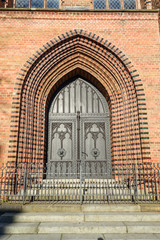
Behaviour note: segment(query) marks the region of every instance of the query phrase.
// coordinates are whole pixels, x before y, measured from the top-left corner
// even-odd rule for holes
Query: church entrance
[[[52,101],[49,111],[48,159],[48,165],[50,165],[50,171],[66,173],[80,173],[80,166],[83,172],[91,174],[107,173],[111,173],[111,164],[110,141],[110,129],[109,110],[107,102],[103,95],[102,95],[98,89],[88,82],[79,77],[72,81],[71,81],[60,90]]]

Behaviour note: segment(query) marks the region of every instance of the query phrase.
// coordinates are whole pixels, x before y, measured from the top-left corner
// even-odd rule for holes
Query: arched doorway
[[[43,196],[51,193],[53,199],[58,198],[62,196],[66,199],[73,199],[80,195],[81,203],[84,196],[97,200],[97,194],[102,195],[102,199],[106,202],[107,196],[116,195],[120,201],[119,194],[124,196],[124,200],[132,198],[133,192],[138,185],[143,183],[143,178],[137,181],[137,176],[141,177],[144,169],[144,165],[150,158],[144,149],[149,149],[147,133],[145,130],[147,122],[146,113],[142,106],[145,106],[144,91],[139,75],[129,60],[120,50],[106,40],[95,35],[84,31],[75,30],[62,35],[59,40],[55,39],[47,44],[47,51],[45,46],[38,55],[28,61],[17,79],[15,90],[16,100],[13,104],[13,112],[18,111],[12,117],[13,128],[12,130],[15,134],[10,137],[11,160],[15,163],[17,169],[25,171],[26,180],[24,186],[26,188],[26,181],[29,186],[37,187],[37,181],[42,189],[38,194]],[[56,179],[52,174],[52,179],[47,180],[44,178],[49,176],[46,166],[46,161],[54,167],[50,169],[53,173],[63,173],[64,178],[58,174]],[[81,79],[77,78],[72,81],[68,82],[68,80],[80,75]],[[76,191],[71,196],[70,186]],[[139,173],[141,174],[137,175],[137,166],[141,166]],[[79,179],[70,174],[76,172]],[[87,173],[90,173],[91,179],[86,179]],[[71,182],[67,179],[64,175],[70,176]],[[17,177],[17,185],[25,180],[20,181]],[[86,189],[92,189],[91,192],[86,193]],[[79,169],[80,161],[83,172]],[[125,192],[125,196],[123,189],[131,188]],[[66,97],[70,94],[73,97]],[[112,159],[112,170],[111,167],[111,157]],[[49,118],[49,128],[47,121]],[[55,168],[56,163],[59,168]],[[82,91],[85,96],[81,95]]]
[[[79,77],[78,77],[73,80],[68,82],[56,95],[51,104],[49,111],[49,117],[48,152],[48,164],[52,165],[51,169],[56,172],[60,171],[64,173],[79,173],[81,164],[82,168],[85,173],[106,173],[110,174],[111,170],[110,136],[109,108],[106,100],[100,91],[90,83]]]
[[[47,131],[48,127],[47,121],[49,105],[53,96],[58,89],[70,79],[76,76],[80,76],[86,79],[100,90],[107,100],[110,113],[110,131],[112,164],[120,164],[125,166],[149,161],[148,151],[149,147],[145,129],[147,122],[146,113],[142,106],[145,106],[144,91],[139,75],[129,60],[122,52],[111,43],[104,39],[99,37],[94,34],[79,30],[74,30],[53,41],[49,41],[47,51],[45,47],[38,56],[36,56],[25,65],[16,82],[15,89],[16,101],[13,102],[13,109],[17,109],[16,116],[13,111],[12,122],[14,122],[13,129],[11,124],[11,129],[15,134],[10,136],[10,160],[16,164],[27,163],[31,165],[36,164],[44,165],[47,161],[47,141],[48,135]],[[80,149],[81,152],[86,150]],[[62,162],[63,159],[58,161]],[[77,160],[77,156],[74,158]]]

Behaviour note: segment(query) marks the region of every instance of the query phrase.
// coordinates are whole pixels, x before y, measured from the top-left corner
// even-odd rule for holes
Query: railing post
[[[82,170],[82,165],[80,161],[80,202],[82,205],[83,197],[82,184],[83,179],[81,178],[83,178],[82,173],[83,175]]]
[[[157,200],[160,200],[160,166],[158,162],[157,167]]]
[[[155,185],[154,183],[155,191],[155,199],[157,202],[158,198],[158,194],[157,187],[157,183],[156,172],[154,168],[154,175]]]
[[[2,172],[0,174],[1,177],[0,178],[1,179],[0,182],[1,182],[0,187],[0,202],[4,203],[3,202],[3,200],[2,196],[4,196],[4,191],[5,187],[4,189],[3,175],[3,165],[2,167]]]
[[[26,195],[27,181],[27,169],[26,164],[25,162],[24,173],[24,177],[23,186],[24,184],[23,193],[23,205],[25,202]]]
[[[136,169],[134,169],[135,177],[135,183],[134,190],[135,200],[135,204],[138,200],[138,183],[137,185],[138,180],[137,176],[138,176],[137,168],[137,164],[136,163],[134,168]]]

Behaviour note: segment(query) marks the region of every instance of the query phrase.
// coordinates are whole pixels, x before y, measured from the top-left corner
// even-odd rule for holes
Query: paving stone
[[[31,205],[33,204],[23,205],[22,208],[22,212],[31,212],[29,213],[38,212],[42,212],[40,213],[44,212],[45,213],[50,212],[54,213],[59,212],[57,213],[63,212],[65,213],[69,211],[70,212],[77,213],[82,211],[82,205],[78,204],[55,204],[55,205],[47,203],[48,204],[44,204],[42,203],[40,204],[35,204]]]
[[[129,205],[121,204],[101,205],[97,204],[89,205],[85,204],[87,205],[82,205],[82,211],[85,212],[97,212],[95,211],[100,212],[140,212],[140,206],[138,205],[131,205],[133,204]]]
[[[61,240],[61,234],[23,234],[23,236],[21,235],[13,235],[8,239],[6,240]]]
[[[61,221],[66,222],[64,221],[71,222],[80,222],[84,221],[84,214],[82,213],[75,213],[77,214],[69,213],[19,213],[21,214],[13,213],[6,213],[1,216],[0,217],[0,222],[59,222]]]
[[[0,223],[0,234],[24,234],[29,233],[27,234],[37,233],[38,229],[38,223],[10,223],[12,224],[4,223]]]
[[[127,234],[104,234],[105,239],[103,240],[155,240],[157,239],[155,235],[153,234],[131,234],[125,233]]]
[[[129,233],[144,233],[142,234],[149,233],[160,233],[160,222],[125,222],[123,223],[127,226],[128,232]]]
[[[160,234],[153,234],[158,238],[156,239],[160,239]]]
[[[98,223],[94,223],[90,222],[90,223],[85,222],[85,223],[45,223],[41,223],[39,226],[39,233],[73,233],[77,234],[82,233],[126,233],[126,227],[123,223],[119,222],[108,222],[102,223],[104,222]]]
[[[138,222],[142,221],[146,222],[147,221],[151,222],[152,221],[160,221],[160,214],[158,213],[144,213],[138,212],[140,213],[134,212],[120,212],[116,213],[112,212],[102,213],[98,213],[94,212],[96,213],[85,213],[85,220],[86,222],[95,221],[99,222],[104,221],[102,222],[109,221],[120,221],[124,222],[133,221],[138,221]]]
[[[0,240],[8,240],[11,235],[0,235]]]
[[[104,240],[104,236],[101,234],[62,234],[62,240],[95,240],[102,239]]]
[[[23,234],[23,237],[20,233],[20,235],[0,235],[0,240],[42,240],[153,240],[160,239],[160,234],[129,234],[125,233],[127,234]]]

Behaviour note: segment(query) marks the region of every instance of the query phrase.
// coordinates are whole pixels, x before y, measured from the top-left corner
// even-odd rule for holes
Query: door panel
[[[73,130],[72,123],[67,122],[69,123],[59,122],[57,123],[53,122],[52,125],[51,134],[52,132],[51,147],[51,160],[57,161],[61,160],[66,161],[66,160],[70,161],[73,160],[73,151],[72,140]]]
[[[81,119],[81,156],[83,168],[83,171],[87,172],[89,174],[94,174],[94,177],[96,173],[97,173],[99,177],[101,173],[108,173],[108,176],[110,176],[111,170],[111,159],[110,152],[109,150],[107,153],[107,148],[110,150],[110,135],[107,131],[107,119],[103,117],[99,118],[97,116],[93,118],[89,117],[87,118],[82,116]]]
[[[103,122],[95,122],[95,120],[91,120],[94,122],[84,122],[84,136],[82,135],[83,140],[84,138],[84,152],[86,152],[86,160],[105,160],[106,158],[106,152],[105,133],[105,123]]]
[[[75,171],[75,165],[76,155],[74,149],[75,151],[76,145],[76,136],[75,132],[76,128],[76,119],[67,119],[69,120],[60,117],[56,118],[56,116],[54,119],[50,119],[49,135],[48,150],[48,164],[51,165],[50,173],[52,171],[56,173],[70,173]]]

